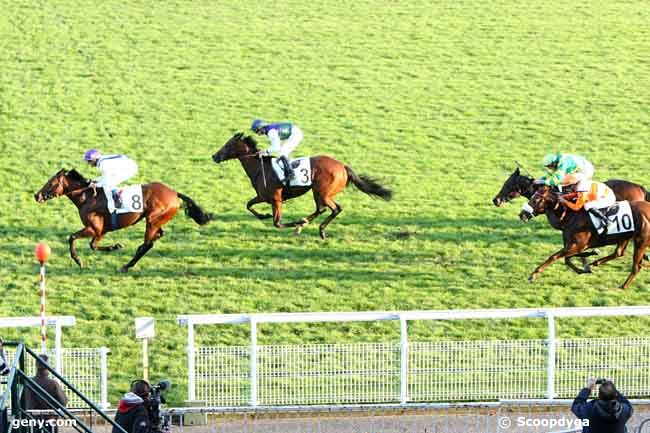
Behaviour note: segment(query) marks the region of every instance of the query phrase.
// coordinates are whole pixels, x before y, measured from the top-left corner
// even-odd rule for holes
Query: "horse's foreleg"
[[[94,251],[111,251],[123,248],[123,245],[119,243],[113,244],[115,245],[106,246],[102,246],[98,245],[100,240],[103,238],[103,235],[98,235],[100,236],[95,236],[90,242],[90,248]]]
[[[266,219],[271,218],[274,216],[271,214],[262,214],[258,212],[254,209],[251,207],[257,204],[262,203],[266,201],[259,196],[257,196],[250,200],[249,200],[246,206],[248,211],[252,213],[256,218],[261,219]]]
[[[290,228],[295,227],[301,224],[303,222],[281,223],[282,209],[282,203],[281,194],[280,192],[279,197],[275,197],[272,203],[273,213],[273,220],[275,228]]]
[[[548,259],[535,269],[528,278],[529,283],[530,282],[534,281],[543,270],[550,265],[556,261],[564,257],[570,257],[580,253],[580,252],[584,250],[584,246],[580,247],[575,243],[571,243],[566,247],[562,249],[551,255]]]
[[[590,273],[591,271],[585,257],[580,257],[581,262],[583,266],[583,268],[582,269],[576,266],[572,261],[573,257],[576,257],[574,256],[570,257],[565,257],[565,264],[571,269],[578,274]]]
[[[74,243],[76,239],[88,237],[92,236],[95,234],[94,230],[90,227],[84,227],[84,228],[73,234],[68,238],[69,244],[69,249],[71,258],[77,263],[80,268],[82,263],[77,253]]]

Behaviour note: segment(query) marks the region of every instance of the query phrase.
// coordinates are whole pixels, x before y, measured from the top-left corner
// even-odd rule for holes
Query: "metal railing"
[[[555,318],[609,316],[650,316],[650,306],[634,307],[422,311],[341,313],[288,313],[235,315],[182,315],[177,322],[188,327],[188,398],[214,405],[240,406],[303,404],[381,403],[424,401],[471,401],[510,398],[570,397],[588,375],[612,377],[633,396],[650,396],[650,337],[595,339],[556,339]],[[400,341],[368,344],[286,345],[263,346],[257,344],[257,329],[260,324],[279,323],[380,321],[385,320],[400,321]],[[408,322],[418,320],[476,320],[517,318],[546,319],[549,337],[542,340],[512,340],[412,342],[408,339]],[[195,347],[195,326],[204,325],[250,323],[250,346]]]
[[[108,382],[107,359],[110,350],[104,346],[99,348],[71,348],[53,349],[48,352],[49,360],[58,360],[56,370],[60,374],[66,376],[67,380],[102,409],[109,408],[108,395]],[[24,371],[33,376],[36,371],[36,362],[29,357]],[[69,400],[68,407],[75,408],[84,406],[84,402],[74,395]],[[7,347],[6,354],[9,364],[14,359],[16,351]],[[3,385],[0,385],[0,393],[3,389]]]
[[[22,343],[6,342],[6,346],[15,347],[10,373],[6,384],[6,388],[0,398],[0,432],[5,433],[15,431],[14,423],[23,421],[50,420],[54,418],[75,421],[71,425],[76,431],[86,433],[93,433],[93,429],[86,424],[74,411],[58,398],[47,391],[27,372],[26,366],[38,363],[40,370],[44,370],[58,381],[64,393],[74,397],[81,401],[86,411],[95,414],[105,423],[120,432],[127,433],[104,413],[89,399],[70,383],[50,365]],[[33,400],[43,408],[50,410],[51,415],[46,415],[44,419],[33,413],[28,406],[27,392],[33,394]],[[36,427],[36,431],[48,431],[47,426]]]

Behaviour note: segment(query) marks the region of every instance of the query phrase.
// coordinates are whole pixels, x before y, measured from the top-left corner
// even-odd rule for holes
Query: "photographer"
[[[575,399],[572,405],[572,412],[580,419],[589,421],[589,427],[583,427],[583,433],[627,433],[627,429],[625,425],[632,415],[633,411],[630,402],[621,394],[616,389],[613,382],[610,380],[590,378],[587,382],[585,388],[583,388]],[[598,393],[598,399],[586,401],[597,384],[600,385]]]
[[[119,402],[115,420],[123,429],[129,433],[149,433],[152,431],[149,413],[144,402],[150,399],[151,387],[148,382],[141,380],[137,380],[131,383],[131,392],[127,393]],[[117,429],[113,427],[113,433],[119,433]]]

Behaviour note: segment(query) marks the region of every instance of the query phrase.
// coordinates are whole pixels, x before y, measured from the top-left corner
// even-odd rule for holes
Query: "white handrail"
[[[177,316],[177,324],[188,326],[188,394],[191,400],[195,395],[194,334],[194,326],[199,325],[232,324],[251,324],[250,346],[251,350],[250,370],[251,387],[250,404],[255,407],[258,403],[257,382],[257,325],[267,323],[310,323],[388,321],[400,321],[400,402],[404,404],[408,401],[407,389],[408,371],[408,352],[407,321],[422,320],[482,320],[497,319],[542,318],[548,321],[548,339],[549,347],[547,365],[547,397],[552,400],[555,396],[555,362],[556,354],[555,319],[572,317],[635,316],[650,316],[650,306],[624,306],[620,307],[585,307],[490,309],[456,310],[354,312],[261,313],[241,314],[215,314],[181,315]]]

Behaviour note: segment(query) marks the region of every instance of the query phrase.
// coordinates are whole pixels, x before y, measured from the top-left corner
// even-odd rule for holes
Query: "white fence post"
[[[400,404],[406,404],[408,400],[408,345],[407,324],[407,320],[402,316],[400,316]]]
[[[108,385],[108,373],[107,356],[109,352],[109,348],[104,347],[99,348],[100,356],[100,375],[101,373],[100,382],[100,406],[102,409],[106,409],[109,407],[107,387]]]
[[[250,321],[251,332],[250,351],[250,405],[255,408],[258,404],[258,397],[257,393],[258,389],[257,372],[257,323],[255,318],[251,316]]]
[[[555,396],[555,372],[556,350],[556,333],[554,315],[551,313],[547,313],[548,327],[548,343],[547,378],[547,398],[552,400]]]
[[[55,369],[59,374],[64,375],[62,359],[63,354],[62,345],[62,325],[60,320],[56,320],[55,325]]]
[[[195,349],[194,323],[190,318],[187,322],[188,332],[188,344],[187,348],[188,358],[188,400],[193,402],[196,398],[196,386]]]

